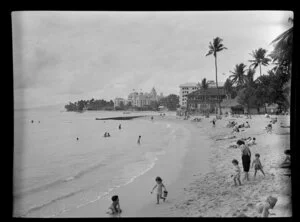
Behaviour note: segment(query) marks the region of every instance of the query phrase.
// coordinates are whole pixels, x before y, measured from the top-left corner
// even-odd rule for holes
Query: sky
[[[215,80],[215,62],[213,56],[205,56],[208,51],[208,44],[216,37],[223,38],[223,43],[228,49],[218,53],[218,81],[224,82],[236,64],[243,63],[250,66],[251,52],[256,49],[263,48],[271,52],[273,47],[270,43],[281,33],[291,27],[288,18],[293,16],[292,11],[216,11],[136,12],[115,12],[101,11],[97,12],[45,11],[23,11],[12,13],[13,51],[14,99],[15,109],[27,108],[59,104],[65,104],[83,99],[98,99],[113,100],[117,97],[125,98],[134,90],[148,92],[154,87],[158,93],[162,92],[165,96],[171,94],[179,94],[179,85],[188,82],[200,82],[204,77],[208,80]],[[261,68],[264,74],[271,66]],[[259,76],[258,68],[255,77]]]

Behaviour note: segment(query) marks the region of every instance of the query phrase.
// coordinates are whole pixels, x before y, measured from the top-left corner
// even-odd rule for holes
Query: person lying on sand
[[[222,138],[217,138],[216,141],[220,140],[233,139],[237,137],[235,135],[229,136],[231,135],[227,136],[226,136]]]
[[[156,177],[155,181],[156,181],[157,184],[154,186],[151,192],[152,195],[154,189],[157,188],[156,190],[157,192],[157,204],[159,204],[159,200],[162,199],[163,199],[164,202],[166,198],[162,196],[162,189],[163,187],[166,192],[167,190],[163,183],[162,184],[162,179],[160,177]]]
[[[248,146],[256,145],[256,139],[254,136],[251,140],[251,136],[250,139],[249,139],[245,141]]]
[[[237,181],[241,187],[241,185],[242,185],[240,180],[240,176],[241,170],[238,164],[238,161],[235,159],[233,159],[232,162],[233,166],[234,164],[235,172],[232,176],[234,180],[234,185],[237,186]]]
[[[112,199],[112,203],[111,206],[107,209],[112,210],[107,212],[109,214],[116,215],[114,214],[119,214],[123,211],[120,208],[119,197],[117,195],[113,195],[115,196],[112,196],[111,201]]]
[[[265,174],[263,170],[263,167],[261,163],[259,157],[260,159],[260,154],[256,153],[255,156],[255,158],[253,162],[252,163],[252,168],[254,167],[255,170],[254,175],[254,179],[256,176],[257,171],[258,171],[260,170],[263,174],[265,177]]]

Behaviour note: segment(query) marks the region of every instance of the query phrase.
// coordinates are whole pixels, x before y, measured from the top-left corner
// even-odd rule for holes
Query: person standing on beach
[[[241,172],[240,168],[238,164],[238,162],[235,158],[234,160],[233,158],[232,163],[234,165],[235,169],[235,174],[231,176],[233,176],[235,186],[237,186],[237,181],[241,187],[241,184],[242,186],[240,179],[240,172]]]
[[[245,175],[244,180],[250,181],[249,180],[249,172],[251,161],[251,152],[248,146],[246,146],[244,141],[240,140],[238,140],[237,143],[237,145],[241,148],[242,160],[243,167]]]
[[[151,192],[152,195],[154,189],[157,188],[157,204],[159,204],[159,200],[162,199],[163,199],[164,202],[166,198],[162,196],[162,188],[166,189],[165,190],[165,192],[167,192],[166,188],[162,182],[162,179],[160,177],[156,177],[155,181],[156,181],[157,184],[154,186]]]
[[[142,135],[139,135],[137,143],[140,144],[141,136]]]
[[[263,174],[265,177],[265,173],[264,173],[262,165],[259,158],[260,158],[260,154],[256,153],[258,154],[255,154],[255,159],[252,164],[252,169],[254,166],[255,171],[254,176],[255,179],[257,171],[260,170]]]
[[[119,124],[119,130],[121,130],[121,124]]]

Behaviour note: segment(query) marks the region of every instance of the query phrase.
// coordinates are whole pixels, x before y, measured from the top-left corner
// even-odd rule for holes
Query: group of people
[[[34,120],[31,120],[31,123],[34,123]],[[40,123],[40,121],[37,122]]]
[[[249,180],[249,173],[251,162],[251,152],[249,148],[245,143],[243,140],[238,140],[237,143],[238,146],[241,150],[241,156],[242,164],[244,172],[244,180],[250,181]],[[240,179],[241,170],[240,169],[238,160],[234,159],[233,158],[232,163],[234,166],[235,172],[232,176],[234,180],[234,184],[237,185],[237,184],[242,185]],[[256,177],[257,171],[261,171],[264,176],[265,176],[265,174],[263,170],[263,167],[260,161],[260,154],[258,153],[255,154],[255,159],[253,160],[252,165],[251,167],[254,168],[254,178]]]
[[[107,132],[105,132],[104,137],[110,137],[110,134]]]
[[[155,178],[156,184],[150,192],[152,194],[155,189],[156,189],[156,200],[157,200],[156,204],[159,204],[160,199],[161,199],[165,202],[168,192],[165,186],[162,182],[161,176],[160,178],[159,176]],[[108,209],[110,210],[107,213],[111,215],[120,215],[122,211],[120,207],[120,204],[118,195],[115,195],[111,197],[112,203]],[[164,192],[163,190],[164,188]]]

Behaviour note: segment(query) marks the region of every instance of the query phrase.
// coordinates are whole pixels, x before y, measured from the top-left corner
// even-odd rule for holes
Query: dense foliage
[[[90,99],[92,100],[82,100],[72,103],[73,102],[69,102],[69,104],[65,105],[65,109],[68,111],[76,111],[80,112],[86,110],[113,110],[114,108],[114,104],[112,100],[108,101],[102,100],[104,99],[98,100]]]

